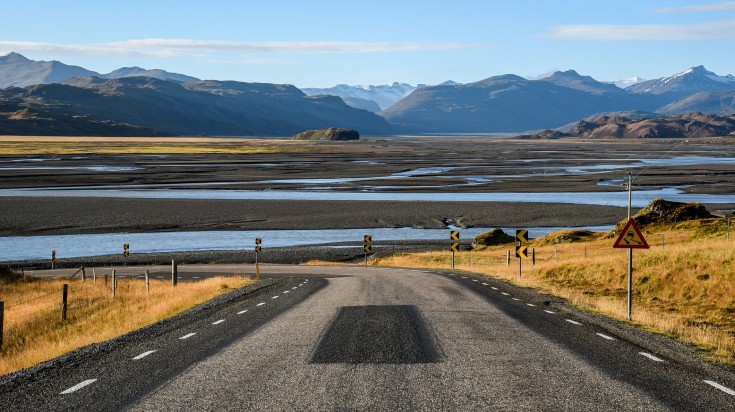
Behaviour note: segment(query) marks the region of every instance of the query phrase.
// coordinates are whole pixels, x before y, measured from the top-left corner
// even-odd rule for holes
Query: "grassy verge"
[[[131,139],[127,141],[114,139],[105,140],[99,139],[80,139],[74,141],[65,139],[51,140],[0,140],[0,155],[44,155],[48,154],[59,155],[94,154],[254,154],[292,152],[302,152],[306,149],[283,142],[275,143],[266,141],[234,139],[228,140],[217,139],[207,140],[198,140],[192,139],[174,142],[160,139]]]
[[[725,239],[725,224],[723,219],[711,219],[643,231],[652,249],[634,251],[633,323],[696,345],[713,360],[735,365],[735,261],[735,241]],[[455,258],[457,268],[531,287],[566,299],[576,306],[622,320],[627,320],[627,249],[612,249],[613,239],[594,237],[584,242],[554,244],[540,239],[530,242],[529,249],[536,248],[536,265],[529,260],[523,262],[522,278],[518,279],[518,261],[513,257],[509,266],[505,258],[507,249],[514,256],[514,245],[508,245],[461,253]],[[379,258],[375,264],[384,266],[449,269],[451,256],[448,252],[425,252]]]
[[[110,288],[99,278],[97,282],[59,279],[51,280],[40,280],[8,279],[7,275],[0,279],[0,299],[5,302],[5,327],[3,347],[0,353],[0,376],[51,359],[74,349],[94,343],[105,341],[179,313],[206,301],[230,289],[245,286],[253,281],[242,277],[216,277],[196,282],[183,282],[172,288],[169,281],[150,280],[150,292],[146,292],[144,279],[119,279],[116,297],[112,298]],[[62,288],[63,283],[69,283],[67,321],[61,320]]]

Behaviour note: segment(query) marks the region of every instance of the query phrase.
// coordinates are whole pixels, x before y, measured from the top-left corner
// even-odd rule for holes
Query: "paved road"
[[[141,337],[133,344],[116,348],[118,353],[81,359],[64,374],[34,383],[34,388],[46,388],[43,403],[19,405],[50,409],[211,410],[441,410],[569,410],[580,411],[735,410],[735,375],[699,362],[686,353],[642,334],[567,308],[544,296],[502,283],[474,277],[385,268],[271,266],[263,271],[276,279],[266,289],[220,306],[147,341]],[[31,400],[34,391],[21,389]]]

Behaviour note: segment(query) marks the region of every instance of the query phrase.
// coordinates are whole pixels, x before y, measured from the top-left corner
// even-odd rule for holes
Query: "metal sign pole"
[[[522,260],[523,260],[521,256],[519,254],[518,258],[519,266],[519,279],[523,278],[522,277]],[[522,242],[519,241],[519,246],[522,246]]]
[[[633,249],[629,247],[628,252],[628,263],[627,296],[627,317],[629,321],[632,320],[632,292],[633,260]],[[631,172],[627,172],[628,180],[628,220],[632,219],[631,218],[632,190],[632,176]]]

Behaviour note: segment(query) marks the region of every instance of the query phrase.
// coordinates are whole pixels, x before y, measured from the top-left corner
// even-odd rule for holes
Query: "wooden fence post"
[[[94,267],[92,268],[93,270],[93,282],[96,282],[96,272]]]
[[[67,317],[67,309],[68,289],[68,284],[63,284],[62,293],[62,320],[66,321]]]
[[[510,250],[507,250],[506,253],[506,263],[508,267],[510,264]]]
[[[116,272],[114,269],[112,272],[112,283],[111,281],[112,297],[114,298],[116,295],[116,289],[117,285]]]
[[[177,265],[175,261],[176,260],[172,260],[172,266],[171,271],[172,269],[171,278],[172,286],[176,286],[177,284]]]
[[[150,276],[149,270],[146,270],[145,273],[145,279],[146,291],[149,292],[150,292],[150,280],[149,276]]]
[[[3,327],[4,313],[4,301],[0,300],[0,350],[2,349],[3,341],[3,335],[4,331]]]
[[[535,266],[536,261],[535,248],[532,248],[532,264]]]

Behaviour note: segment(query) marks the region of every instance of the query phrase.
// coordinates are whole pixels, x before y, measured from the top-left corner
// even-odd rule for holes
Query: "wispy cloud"
[[[482,45],[454,42],[434,43],[412,42],[348,42],[326,41],[270,42],[244,42],[188,39],[135,39],[115,42],[86,44],[64,44],[37,42],[9,41],[0,41],[0,51],[35,52],[51,53],[67,55],[118,56],[145,56],[166,58],[187,56],[194,57],[217,53],[270,54],[274,53],[289,54],[353,54],[376,53],[415,52],[430,50],[444,50],[489,47]]]
[[[657,13],[681,13],[704,12],[722,11],[729,10],[735,10],[735,2],[726,2],[714,4],[693,6],[673,7],[659,8],[654,11]]]
[[[550,39],[602,41],[698,41],[731,39],[735,38],[735,19],[715,22],[695,24],[667,24],[645,25],[573,25],[552,27],[550,32],[540,37]]]

